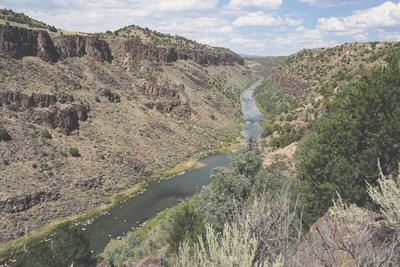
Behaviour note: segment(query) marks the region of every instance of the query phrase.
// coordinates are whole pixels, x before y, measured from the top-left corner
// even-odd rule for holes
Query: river
[[[126,233],[145,221],[151,218],[161,211],[174,206],[184,199],[191,196],[198,191],[209,182],[209,176],[213,168],[227,165],[228,161],[228,154],[215,154],[206,157],[200,160],[200,168],[193,169],[169,179],[154,183],[149,186],[147,190],[129,199],[107,213],[94,219],[92,223],[83,228],[86,236],[90,242],[91,250],[96,254],[102,252],[110,240],[123,237]],[[242,111],[244,118],[244,122],[242,128],[242,134],[248,141],[250,148],[263,132],[259,122],[265,119],[255,102],[253,95],[255,88],[261,84],[262,80],[261,78],[243,92],[241,97]]]

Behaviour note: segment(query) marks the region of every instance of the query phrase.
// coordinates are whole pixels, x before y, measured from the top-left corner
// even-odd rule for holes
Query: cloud
[[[239,45],[244,48],[254,50],[254,49],[257,50],[261,49],[264,50],[267,48],[267,44],[262,40],[253,39],[249,38],[245,38],[240,36],[237,36],[230,39],[230,43],[235,45]]]
[[[246,15],[241,16],[237,18],[233,21],[232,25],[236,27],[247,26],[280,26],[284,25],[291,26],[297,26],[301,24],[302,22],[301,20],[297,20],[285,17],[275,16],[270,15],[262,12],[253,12],[255,13],[250,13]]]
[[[279,8],[282,4],[282,0],[231,0],[228,5],[228,8],[235,9],[240,9],[248,7],[257,7],[265,9],[275,9]]]
[[[194,18],[183,17],[177,18],[164,20],[158,23],[157,31],[163,31],[171,33],[196,33],[200,32],[205,34],[208,33],[229,33],[233,31],[233,27],[231,25],[228,21],[215,17],[202,17]]]
[[[352,36],[353,38],[354,39],[358,41],[367,41],[368,39],[368,35],[367,33],[363,33],[361,34],[357,34]]]
[[[323,7],[328,7],[345,5],[347,4],[361,2],[361,0],[298,0],[301,2],[309,4],[310,6]]]
[[[157,5],[157,9],[163,11],[179,11],[208,10],[216,8],[218,4],[218,0],[161,0],[159,4]]]
[[[339,44],[335,41],[326,41],[322,32],[317,29],[308,29],[302,26],[297,28],[294,32],[291,32],[286,35],[282,35],[277,37],[272,40],[275,46],[280,47],[285,47],[285,50],[292,53],[305,48],[331,47]]]
[[[400,32],[392,32],[380,31],[379,34],[379,38],[382,40],[388,41],[392,41],[399,42],[400,40]]]
[[[323,31],[330,32],[337,35],[350,35],[363,33],[367,30],[374,29],[382,29],[400,26],[400,3],[396,4],[390,1],[388,1],[379,6],[364,10],[360,10],[353,12],[353,14],[349,16],[340,18],[337,17],[323,18],[318,19],[317,28]]]

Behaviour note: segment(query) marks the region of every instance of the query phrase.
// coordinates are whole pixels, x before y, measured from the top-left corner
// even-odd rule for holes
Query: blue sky
[[[97,32],[109,30],[115,30],[124,26],[134,24],[151,28],[163,32],[181,35],[210,45],[227,47],[239,53],[253,55],[288,55],[304,48],[324,47],[333,46],[346,42],[365,41],[400,41],[400,1],[360,0],[157,0],[0,0],[0,6],[13,9],[63,29],[87,32]]]

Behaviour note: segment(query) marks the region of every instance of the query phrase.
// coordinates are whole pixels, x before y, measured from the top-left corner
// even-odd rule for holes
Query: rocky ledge
[[[52,192],[41,191],[25,195],[12,197],[2,201],[0,199],[0,212],[11,213],[16,213],[24,211],[44,202],[49,201],[54,201],[58,200],[61,196],[59,192]]]
[[[47,62],[56,62],[62,59],[73,57],[82,57],[87,55],[95,60],[102,62],[104,61],[111,62],[112,58],[111,52],[107,43],[104,41],[92,36],[80,36],[76,35],[68,36],[64,36],[64,35],[54,38],[54,43],[47,31],[40,31],[17,27],[4,25],[0,25],[0,57],[9,58],[20,59],[27,56],[37,57]]]
[[[176,85],[165,82],[157,81],[159,82],[147,83],[143,84],[140,90],[149,100],[145,105],[148,109],[155,109],[162,113],[169,113],[173,112],[180,116],[190,116],[191,112],[191,108],[189,102],[186,97],[184,91],[184,84]]]
[[[86,55],[100,62],[111,62],[113,58],[111,52],[110,48],[106,42],[95,37],[89,36],[69,35],[71,36],[61,36],[53,39],[57,48],[60,58],[81,57]]]
[[[0,93],[0,106],[6,107],[14,111],[23,111],[27,109],[33,109],[33,121],[39,124],[45,125],[53,129],[57,129],[61,133],[68,135],[73,131],[79,129],[79,121],[87,121],[90,110],[89,105],[80,101],[76,101],[72,96],[64,94],[59,95],[41,94],[30,94],[30,95],[19,92],[13,92],[9,91],[9,92]]]
[[[52,62],[56,62],[58,59],[58,54],[56,49],[48,33],[44,31],[38,31],[22,28],[10,26],[0,25],[0,57],[20,59],[26,56],[32,56],[40,58],[45,61]]]
[[[158,61],[170,63],[175,62],[178,60],[191,60],[203,66],[216,65],[233,65],[236,63],[241,65],[245,64],[243,60],[239,55],[227,50],[222,50],[217,52],[210,49],[184,49],[172,47],[159,47],[153,44],[145,44],[136,40],[127,40],[120,43],[118,49],[118,55],[121,61],[125,62],[127,61],[132,67],[142,60]]]

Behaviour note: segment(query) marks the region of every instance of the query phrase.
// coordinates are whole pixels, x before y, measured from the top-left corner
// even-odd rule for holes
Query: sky
[[[134,24],[166,33],[181,35],[209,45],[227,47],[240,54],[267,56],[288,55],[305,48],[330,47],[346,42],[377,41],[400,41],[400,1],[360,0],[157,0],[0,0],[0,7],[12,9],[62,29],[86,32],[103,32],[107,30],[113,31],[128,25]]]

